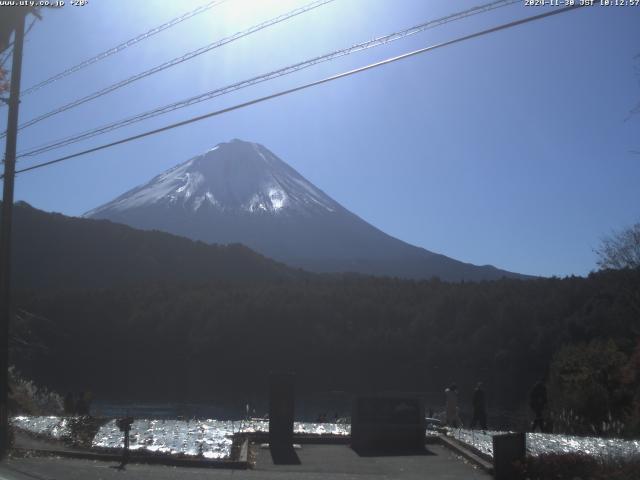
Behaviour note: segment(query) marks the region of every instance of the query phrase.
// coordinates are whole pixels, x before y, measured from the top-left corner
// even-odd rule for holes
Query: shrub
[[[21,376],[12,365],[9,369],[9,385],[10,389],[9,400],[9,413],[15,415],[15,414],[38,415],[58,415],[63,413],[63,398],[58,394],[45,388],[36,386],[34,382]]]
[[[587,455],[579,453],[551,453],[533,457],[528,457],[520,467],[520,476],[518,480],[636,480],[640,477],[640,459],[624,459],[600,461]]]
[[[631,398],[623,381],[623,368],[629,360],[613,341],[602,341],[598,340],[585,344],[571,345],[563,348],[555,355],[550,367],[549,390],[551,406],[556,415],[556,427],[568,433],[591,434],[602,435],[619,433],[617,426],[626,416]],[[569,418],[573,423],[565,421]]]

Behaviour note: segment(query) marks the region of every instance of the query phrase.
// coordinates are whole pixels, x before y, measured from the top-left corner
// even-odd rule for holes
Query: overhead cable
[[[33,93],[43,87],[79,71],[112,55],[116,54],[137,43],[153,36],[184,21],[226,2],[230,0],[213,0],[162,24],[102,52],[60,72],[22,91],[19,95],[24,96]]]
[[[330,52],[319,56],[238,82],[169,104],[114,122],[67,137],[49,142],[43,145],[19,153],[18,158],[34,156],[122,128],[138,122],[180,109],[276,78],[286,75],[332,60],[364,50],[393,42],[398,40],[450,22],[520,2],[520,0],[498,0],[433,20],[430,20],[415,26],[353,45],[347,48]]]
[[[143,138],[206,119],[280,97],[303,90],[350,76],[415,56],[496,32],[564,13],[584,7],[586,5],[576,5],[550,10],[544,13],[507,23],[448,41],[426,47],[393,57],[322,79],[232,106],[201,115],[182,121],[85,150],[48,161],[19,169],[15,173],[22,173],[38,169],[102,150]]]
[[[113,84],[40,115],[19,125],[19,130],[29,127],[46,119],[63,112],[108,94],[134,82],[142,79],[194,58],[205,53],[250,35],[254,33],[319,7],[336,0],[316,0],[311,3],[278,16],[242,31],[209,44],[205,46],[175,58]],[[0,137],[4,137],[4,132]]]

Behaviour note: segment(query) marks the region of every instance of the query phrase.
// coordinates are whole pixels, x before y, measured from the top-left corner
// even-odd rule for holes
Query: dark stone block
[[[516,462],[523,462],[526,454],[526,437],[524,433],[511,433],[493,436],[493,451],[494,475],[496,480],[511,480],[517,476]]]
[[[385,395],[383,396],[362,396],[355,399],[352,414],[351,438],[352,442],[352,448],[359,453],[377,452],[381,454],[394,453],[415,453],[424,451],[425,439],[425,427],[424,407],[421,399],[413,396],[393,395]]]
[[[294,384],[295,376],[291,373],[271,373],[269,377],[269,441],[274,463],[299,463],[293,449],[293,430],[295,405],[294,396]]]

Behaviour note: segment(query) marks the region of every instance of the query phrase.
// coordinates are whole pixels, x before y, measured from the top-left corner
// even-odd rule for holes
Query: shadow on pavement
[[[270,451],[274,466],[275,465],[300,465],[301,463],[299,458],[294,449],[292,445],[287,446],[271,446]]]
[[[431,456],[437,455],[425,447],[409,449],[403,448],[404,449],[394,448],[353,448],[351,449],[361,457],[375,457],[410,456]]]

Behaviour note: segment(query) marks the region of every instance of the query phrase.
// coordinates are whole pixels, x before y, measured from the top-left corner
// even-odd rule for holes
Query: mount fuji
[[[462,262],[406,243],[379,230],[343,207],[262,145],[235,139],[218,145],[206,152],[174,167],[111,201],[86,213],[85,217],[109,220],[145,230],[159,230],[210,243],[241,243],[264,255],[294,266],[318,272],[352,272],[408,278],[430,278],[436,276],[444,280],[489,280],[504,277],[525,277],[489,266],[478,266]]]

